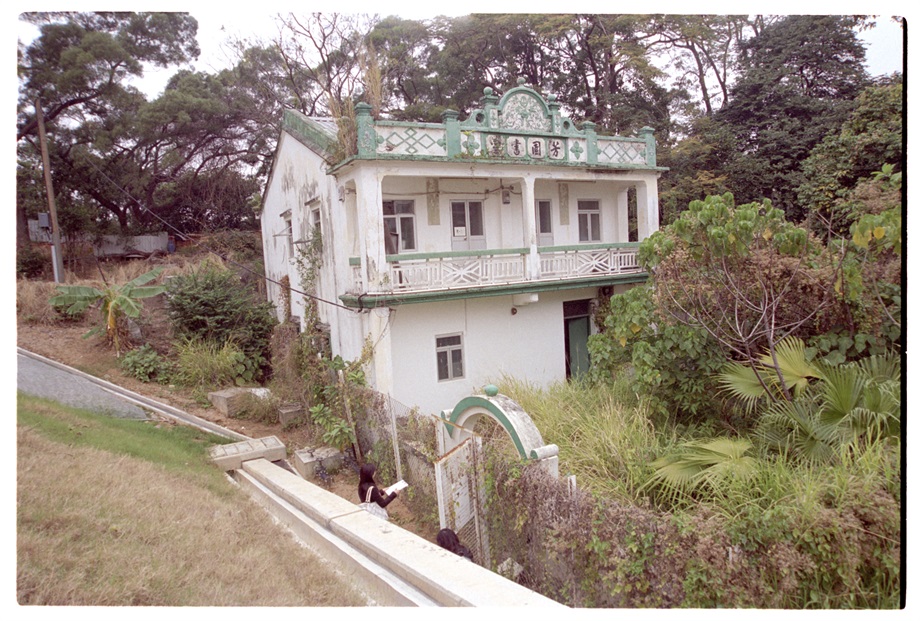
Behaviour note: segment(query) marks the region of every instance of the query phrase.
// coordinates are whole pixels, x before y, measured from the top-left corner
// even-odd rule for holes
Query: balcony
[[[341,298],[347,303],[360,306],[370,303],[403,303],[488,295],[501,295],[585,286],[598,286],[644,280],[646,275],[637,260],[638,243],[615,243],[566,246],[541,247],[534,263],[527,249],[522,248],[456,252],[387,255],[389,274],[384,278],[385,284],[372,291],[367,290],[361,281],[360,259],[352,258],[353,288]]]

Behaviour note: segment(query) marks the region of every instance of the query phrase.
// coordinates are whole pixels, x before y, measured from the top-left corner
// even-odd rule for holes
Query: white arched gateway
[[[443,410],[437,432],[440,459],[435,463],[440,525],[455,530],[465,544],[473,550],[479,563],[489,556],[488,536],[480,522],[484,507],[483,479],[480,464],[481,439],[472,431],[482,417],[491,418],[506,431],[522,458],[535,460],[551,474],[558,477],[558,446],[544,444],[541,434],[523,408],[509,397],[500,394],[494,385],[485,386],[484,394],[464,398],[451,410]]]

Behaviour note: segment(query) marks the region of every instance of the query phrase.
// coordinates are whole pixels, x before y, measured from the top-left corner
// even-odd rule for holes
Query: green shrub
[[[254,371],[248,381],[260,380],[268,369],[268,360],[270,356],[270,338],[276,322],[271,303],[257,300],[254,293],[241,286],[240,280],[234,272],[211,265],[206,265],[188,274],[174,277],[167,283],[167,311],[175,334],[180,338],[222,344],[232,342],[244,355],[243,364],[247,365],[246,372],[236,374],[242,376]]]
[[[18,277],[31,278],[36,278],[42,276],[48,263],[47,257],[37,250],[31,247],[19,249],[17,252],[17,259],[16,272]]]
[[[167,383],[171,380],[172,372],[172,364],[164,358],[148,343],[141,347],[131,350],[122,357],[120,363],[121,368],[130,375],[144,382],[156,381],[160,383]]]
[[[339,450],[343,450],[355,443],[355,434],[353,429],[344,418],[337,415],[324,403],[319,403],[309,409],[312,421],[323,430],[322,440],[326,444]]]
[[[697,417],[710,416],[721,409],[714,377],[723,365],[725,358],[718,346],[703,330],[670,322],[659,314],[651,285],[633,287],[625,293],[612,296],[603,321],[604,331],[589,337],[588,347],[592,363],[591,378],[609,382],[617,374],[631,373],[632,389],[646,399],[653,410],[663,415],[680,414]]]

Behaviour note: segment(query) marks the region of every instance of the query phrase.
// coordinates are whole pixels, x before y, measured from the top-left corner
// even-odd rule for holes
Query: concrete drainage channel
[[[563,605],[445,550],[417,535],[365,512],[356,505],[306,480],[286,466],[284,445],[275,437],[212,447],[211,458],[272,515],[291,530],[299,539],[334,565],[380,606],[500,606],[565,608]]]

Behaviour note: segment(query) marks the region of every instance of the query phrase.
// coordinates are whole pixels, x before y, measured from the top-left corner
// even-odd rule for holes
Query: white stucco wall
[[[268,299],[275,304],[279,319],[283,314],[279,283],[286,274],[294,291],[292,295],[292,314],[302,319],[304,315],[304,297],[296,292],[302,290],[301,274],[296,261],[298,242],[308,240],[312,234],[311,211],[317,207],[320,211],[320,224],[322,232],[322,266],[314,293],[319,300],[317,307],[322,321],[329,325],[334,353],[349,359],[358,357],[367,329],[367,321],[352,310],[338,307],[338,295],[344,291],[351,276],[348,260],[354,241],[354,235],[347,225],[345,202],[339,200],[339,190],[335,178],[327,175],[325,162],[309,149],[286,133],[281,134],[272,175],[266,190],[261,218],[266,274],[272,280],[268,284]],[[289,211],[292,224],[295,253],[291,254],[286,231],[286,219],[282,215]]]
[[[436,413],[453,407],[462,398],[480,392],[484,385],[500,381],[503,375],[511,376],[543,386],[565,379],[565,365],[563,301],[594,298],[596,292],[593,288],[539,294],[539,302],[518,307],[516,314],[512,314],[512,297],[508,296],[470,299],[421,305],[408,304],[399,307],[392,313],[389,327],[391,334],[393,374],[393,397],[408,406],[418,406],[423,412]],[[462,333],[465,375],[461,380],[437,381],[435,337],[455,333]]]

